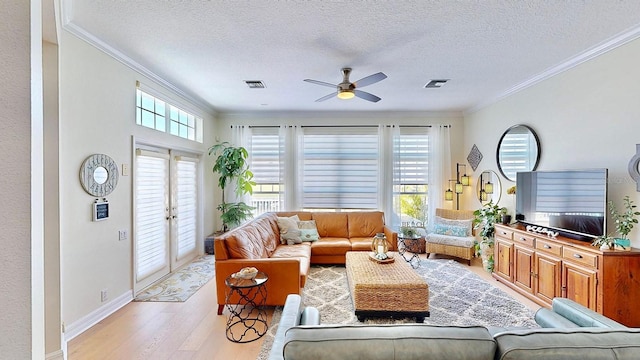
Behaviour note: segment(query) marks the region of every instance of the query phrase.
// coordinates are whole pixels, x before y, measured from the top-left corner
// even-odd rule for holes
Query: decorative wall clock
[[[119,176],[117,165],[113,159],[104,154],[93,154],[84,161],[80,169],[80,181],[85,191],[91,195],[101,197],[107,196],[114,190],[117,185]]]

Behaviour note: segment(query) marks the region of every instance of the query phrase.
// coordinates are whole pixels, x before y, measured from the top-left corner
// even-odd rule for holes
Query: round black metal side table
[[[403,257],[405,261],[409,262],[413,268],[418,268],[420,265],[420,261],[419,254],[421,251],[420,247],[424,241],[424,237],[408,237],[398,234],[398,253]]]
[[[229,277],[225,280],[227,287],[226,301],[226,306],[229,311],[229,315],[226,326],[226,336],[228,340],[238,343],[245,343],[257,340],[265,334],[268,328],[267,318],[267,314],[264,308],[267,296],[267,290],[265,285],[268,280],[268,276],[263,272],[258,272],[255,278],[251,279],[244,279]],[[234,302],[237,304],[230,304]]]

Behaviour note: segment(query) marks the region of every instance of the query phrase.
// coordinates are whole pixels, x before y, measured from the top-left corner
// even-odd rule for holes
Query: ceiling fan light
[[[337,97],[343,100],[345,100],[352,99],[355,95],[353,91],[347,90],[342,91],[338,92]]]

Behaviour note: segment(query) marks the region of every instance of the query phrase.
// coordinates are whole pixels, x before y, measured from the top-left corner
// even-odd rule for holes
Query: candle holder
[[[371,244],[371,248],[373,253],[373,255],[376,259],[383,260],[388,258],[387,251],[388,253],[388,243],[386,237],[384,233],[377,233],[373,239]]]

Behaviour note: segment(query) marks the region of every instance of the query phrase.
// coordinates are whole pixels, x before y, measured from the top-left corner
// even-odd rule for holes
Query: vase
[[[630,251],[631,249],[631,244],[630,239],[616,238],[615,237],[613,244],[613,249],[617,250],[621,250]]]
[[[501,217],[502,224],[503,224],[507,225],[511,223],[511,215],[505,214],[504,213]]]
[[[482,261],[483,267],[487,272],[492,273],[494,268],[494,243],[482,242],[480,244],[480,256]]]
[[[599,249],[604,251],[605,250],[610,250],[612,248],[611,245],[612,244],[604,243],[600,246],[600,248]]]

